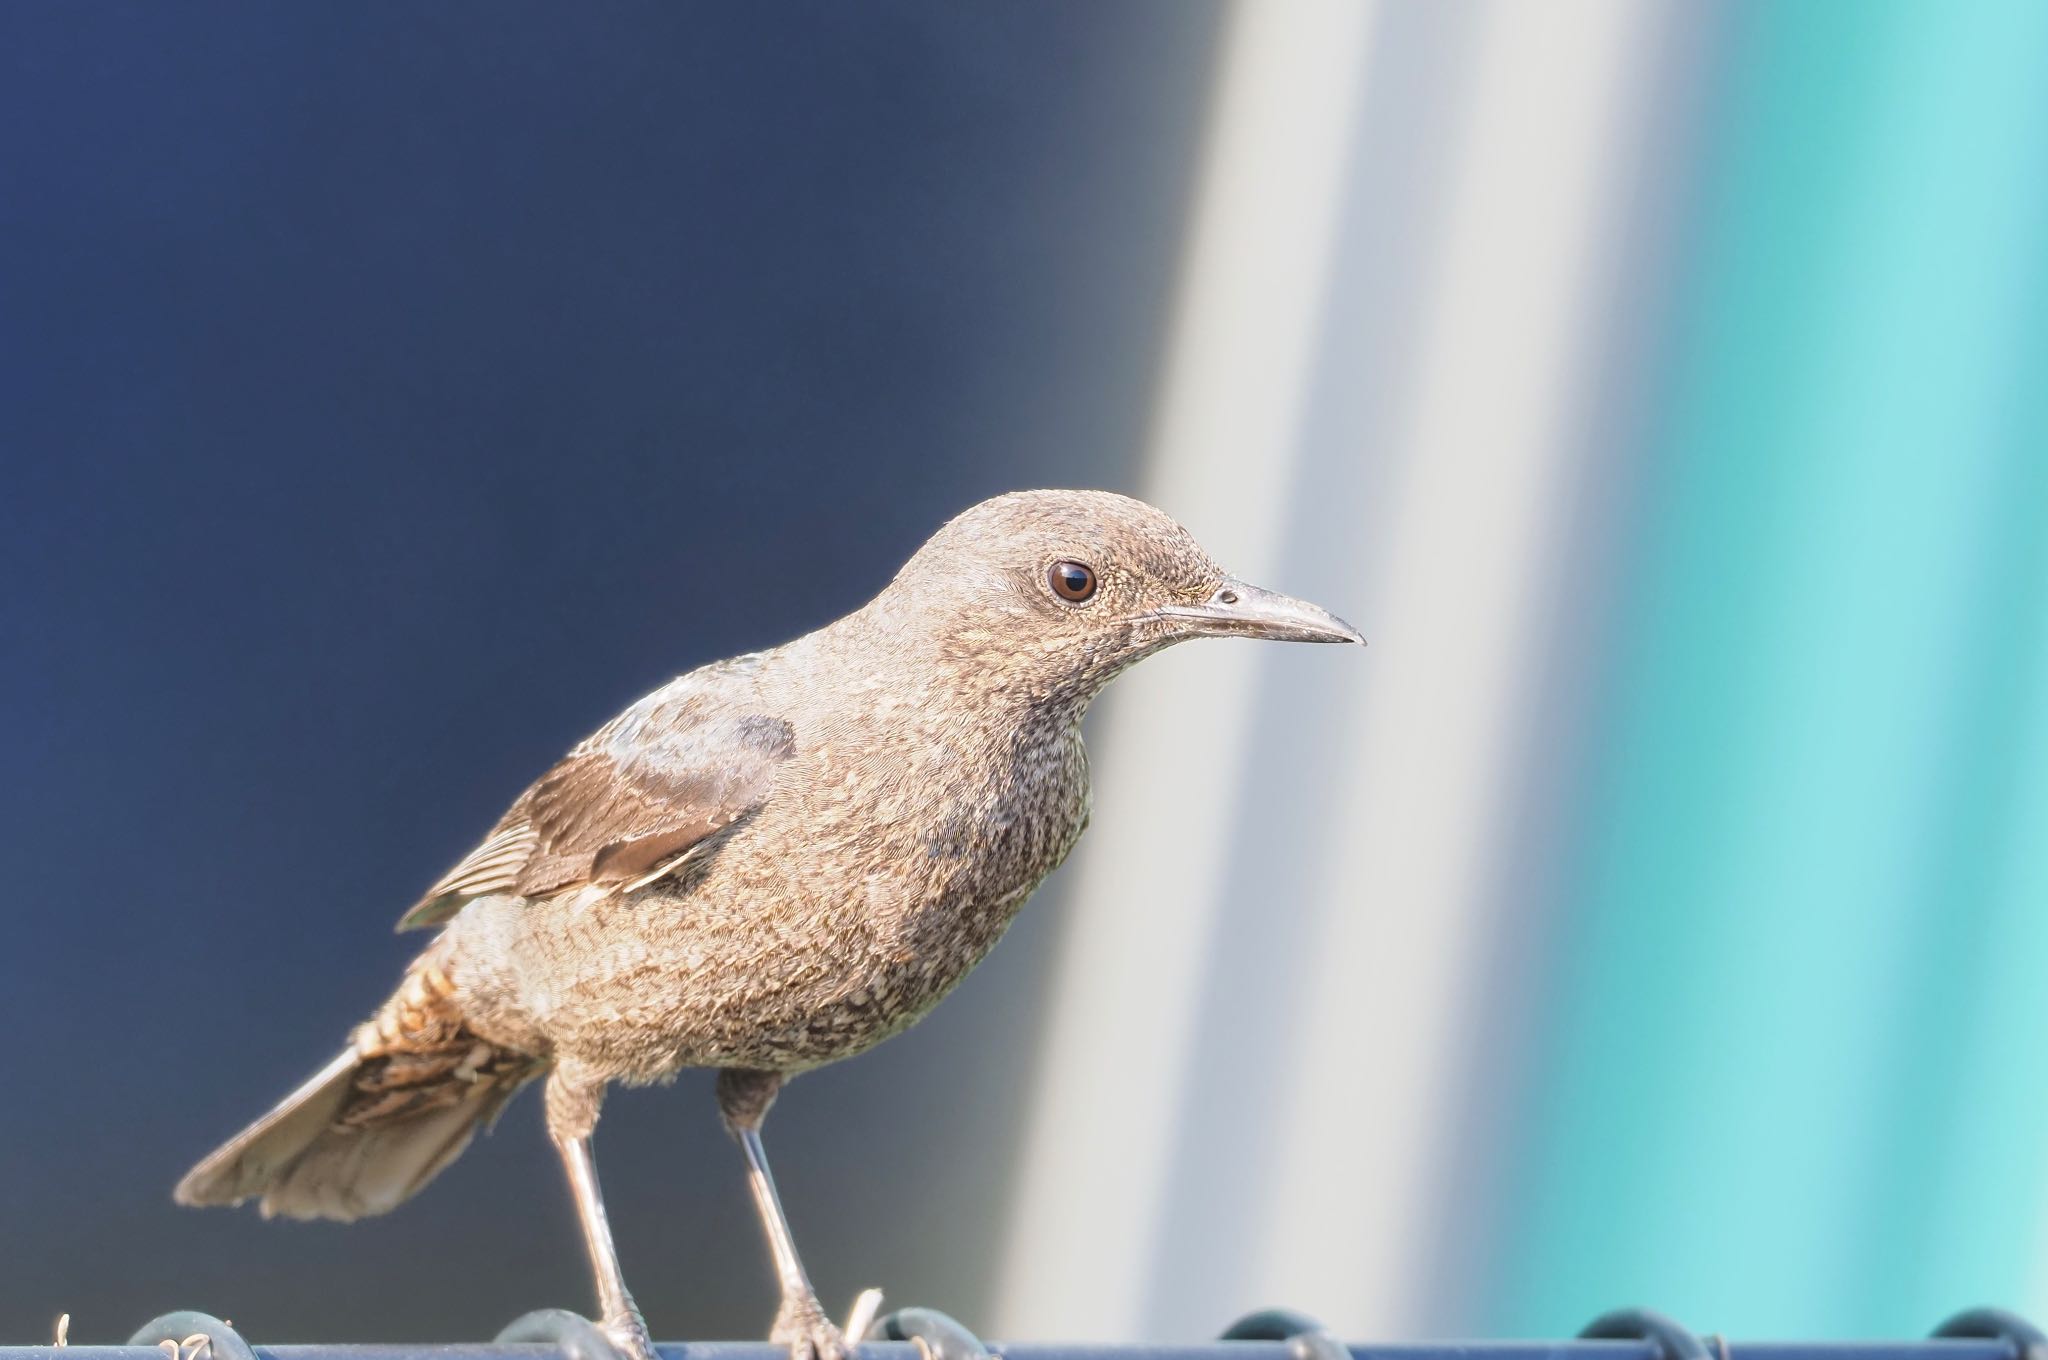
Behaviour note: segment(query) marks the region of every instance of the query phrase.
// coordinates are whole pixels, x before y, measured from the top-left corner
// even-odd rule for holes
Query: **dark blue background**
[[[866,599],[939,520],[978,497],[1022,485],[1130,485],[1163,332],[1217,18],[1208,4],[789,5],[36,5],[0,6],[0,866],[8,902],[0,981],[8,1101],[0,1122],[0,1339],[34,1341],[67,1309],[80,1340],[117,1340],[156,1310],[195,1306],[231,1316],[259,1340],[480,1338],[526,1307],[589,1304],[567,1199],[529,1096],[431,1191],[390,1218],[343,1228],[173,1209],[168,1188],[185,1167],[332,1053],[418,944],[389,925],[555,755],[632,698],[679,670],[811,628]],[[799,1082],[768,1129],[801,1242],[835,1312],[864,1284],[971,1316],[986,1293],[1010,1136],[1048,914],[1042,909],[932,1023],[873,1056]],[[739,1173],[699,1077],[612,1101],[599,1145],[629,1276],[659,1335],[760,1333],[774,1295]]]

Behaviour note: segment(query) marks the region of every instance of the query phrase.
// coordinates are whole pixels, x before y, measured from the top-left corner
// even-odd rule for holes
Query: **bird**
[[[596,1286],[600,1330],[628,1360],[656,1360],[645,1322],[627,1289],[610,1231],[591,1142],[608,1086],[659,1083],[686,1069],[714,1069],[718,1114],[740,1148],[781,1293],[770,1335],[798,1360],[845,1360],[851,1337],[828,1319],[798,1255],[760,1136],[764,1119],[790,1077],[869,1049],[919,1021],[986,955],[1039,884],[1067,857],[1091,818],[1089,768],[1079,724],[1094,697],[1131,664],[1181,640],[1217,636],[1363,645],[1360,633],[1327,610],[1229,576],[1179,523],[1148,503],[1110,492],[1044,490],[1007,493],[968,508],[938,529],[874,598],[844,617],[781,646],[697,667],[639,699],[541,775],[480,842],[400,919],[399,930],[438,928],[391,994],[326,1066],[186,1174],[173,1195],[187,1206],[259,1202],[263,1216],[349,1220],[387,1212],[421,1189],[528,1083],[541,1082],[546,1130],[565,1167]]]

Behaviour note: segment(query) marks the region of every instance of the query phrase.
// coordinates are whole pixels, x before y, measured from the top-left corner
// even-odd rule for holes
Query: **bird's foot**
[[[849,1360],[873,1320],[881,1299],[881,1291],[869,1289],[857,1299],[845,1330],[831,1323],[814,1293],[785,1295],[770,1333],[770,1341],[789,1346],[791,1360]]]
[[[629,1299],[624,1310],[616,1315],[608,1316],[600,1325],[600,1331],[625,1360],[658,1360],[645,1322],[637,1307]]]

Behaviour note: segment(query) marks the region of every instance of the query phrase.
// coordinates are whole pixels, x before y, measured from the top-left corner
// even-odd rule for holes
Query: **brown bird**
[[[684,1068],[716,1068],[720,1115],[743,1149],[782,1291],[771,1335],[801,1359],[840,1360],[848,1341],[823,1312],[792,1243],[759,1136],[763,1118],[789,1076],[863,1051],[917,1022],[985,955],[1041,880],[1064,860],[1089,820],[1090,792],[1079,721],[1091,700],[1124,668],[1176,641],[1215,634],[1307,642],[1363,642],[1351,627],[1322,609],[1228,577],[1179,524],[1145,503],[1103,492],[1034,491],[986,500],[944,525],[868,605],[785,646],[706,665],[647,695],[573,750],[523,794],[479,846],[430,889],[399,928],[441,927],[393,995],[321,1072],[191,1171],[175,1189],[181,1204],[229,1204],[260,1196],[262,1213],[347,1220],[388,1211],[424,1186],[526,1082],[544,1076],[546,1127],[565,1164],[593,1267],[605,1334],[635,1360],[654,1355],[612,1247],[590,1142],[607,1084],[660,1082]]]

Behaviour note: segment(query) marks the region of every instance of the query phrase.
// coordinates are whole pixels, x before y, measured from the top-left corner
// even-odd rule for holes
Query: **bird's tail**
[[[420,1189],[465,1148],[479,1126],[487,1126],[511,1096],[545,1066],[542,1060],[492,1044],[470,1031],[456,1003],[453,984],[430,952],[414,964],[397,994],[356,1031],[353,1044],[265,1115],[206,1158],[178,1183],[173,1197],[187,1205],[236,1204],[258,1196],[265,1217],[352,1219],[388,1212]]]

